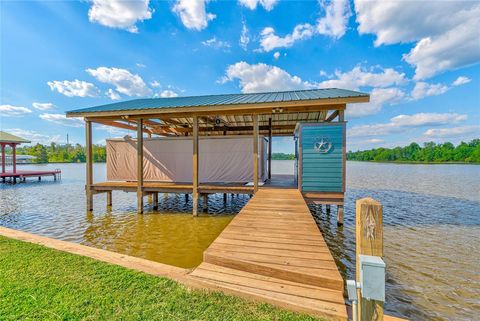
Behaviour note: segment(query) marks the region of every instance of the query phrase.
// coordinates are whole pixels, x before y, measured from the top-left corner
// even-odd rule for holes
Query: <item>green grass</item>
[[[166,278],[157,277],[87,258],[47,248],[42,246],[10,239],[0,236],[0,320],[158,320],[314,320],[311,317],[282,310],[267,304],[259,304],[218,293],[190,290],[178,283]]]

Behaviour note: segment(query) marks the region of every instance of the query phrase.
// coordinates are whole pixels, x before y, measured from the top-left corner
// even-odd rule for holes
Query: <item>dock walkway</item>
[[[190,274],[191,279],[204,287],[270,303],[283,307],[325,317],[332,320],[347,320],[347,314],[343,294],[343,281],[332,256],[300,192],[293,188],[276,188],[262,187],[204,253],[204,262]]]

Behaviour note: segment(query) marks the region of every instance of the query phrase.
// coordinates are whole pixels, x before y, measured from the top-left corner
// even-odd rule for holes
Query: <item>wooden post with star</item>
[[[381,203],[371,198],[364,198],[356,201],[356,281],[360,283],[360,278],[359,255],[366,255],[383,257],[383,209]],[[383,301],[367,300],[361,297],[360,288],[357,293],[358,301],[358,319],[362,321],[366,321],[383,320]]]

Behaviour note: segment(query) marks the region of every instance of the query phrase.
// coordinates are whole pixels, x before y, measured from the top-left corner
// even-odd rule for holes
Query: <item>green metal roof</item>
[[[239,94],[228,94],[162,98],[156,98],[138,99],[86,108],[68,111],[67,114],[74,116],[75,114],[134,110],[170,108],[195,107],[221,105],[252,104],[277,102],[306,101],[311,100],[341,98],[364,97],[368,97],[368,94],[349,90],[333,88],[327,89],[301,90],[274,92]]]
[[[3,143],[19,143],[17,144],[25,143],[29,143],[31,142],[27,140],[17,136],[10,134],[6,132],[0,131],[0,142]]]

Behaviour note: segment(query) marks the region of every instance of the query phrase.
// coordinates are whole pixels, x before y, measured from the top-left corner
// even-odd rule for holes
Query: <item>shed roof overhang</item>
[[[269,132],[269,119],[271,119],[273,135],[293,135],[296,123],[301,122],[312,122],[331,121],[344,111],[348,103],[361,103],[369,101],[369,95],[361,92],[339,89],[317,89],[313,90],[293,91],[248,94],[239,94],[147,99],[139,99],[82,109],[67,112],[67,117],[83,117],[87,120],[106,125],[126,129],[136,130],[136,123],[139,118],[144,120],[144,133],[172,136],[187,135],[192,131],[193,116],[199,117],[200,134],[206,135],[245,134],[251,134],[253,127],[252,115],[259,115],[259,124],[260,134]]]

